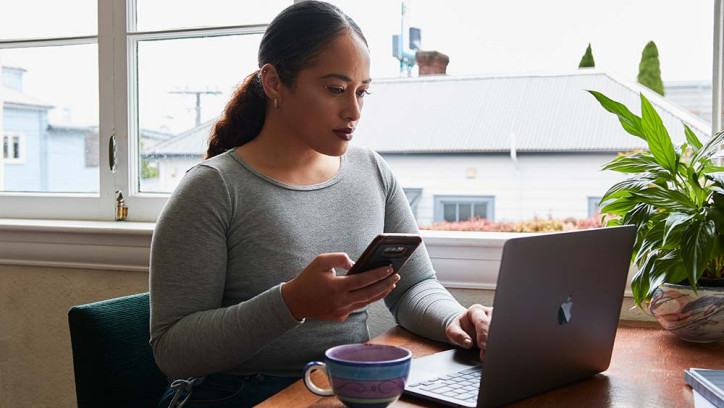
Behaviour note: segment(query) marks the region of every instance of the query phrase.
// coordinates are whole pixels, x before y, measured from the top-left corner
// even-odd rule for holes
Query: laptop
[[[504,245],[494,301],[494,308],[484,360],[480,361],[478,351],[454,349],[413,360],[405,393],[451,406],[487,408],[503,405],[589,377],[606,370],[609,366],[625,289],[635,235],[635,226],[624,226],[528,236],[510,239]]]

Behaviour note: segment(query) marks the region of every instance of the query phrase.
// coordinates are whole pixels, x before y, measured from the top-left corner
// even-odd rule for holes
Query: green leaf
[[[646,97],[640,93],[641,100],[642,118],[641,122],[643,131],[651,152],[658,163],[675,175],[678,162],[676,154],[668,132],[664,126],[660,117]]]
[[[613,185],[604,195],[599,202],[603,202],[609,199],[628,196],[630,192],[636,192],[648,187],[654,180],[636,177],[627,179]]]
[[[681,242],[681,238],[684,230],[688,224],[695,216],[694,214],[690,214],[679,212],[675,212],[670,214],[669,215],[665,222],[664,234],[662,244],[663,247],[671,246],[676,247],[680,246]]]
[[[637,265],[641,258],[649,252],[658,249],[661,245],[664,238],[665,220],[655,222],[652,226],[646,233],[642,240],[641,245],[638,251],[638,256]]]
[[[691,189],[696,206],[699,207],[703,204],[707,197],[709,193],[700,186],[699,179],[699,174],[691,167],[687,167],[687,179],[691,188]]]
[[[602,168],[602,170],[611,170],[624,173],[660,172],[665,170],[656,160],[651,154],[636,153],[628,156],[621,156],[605,164]]]
[[[704,173],[711,173],[724,172],[724,167],[722,166],[717,166],[710,163],[706,165],[705,165],[701,172]]]
[[[720,207],[711,206],[706,208],[706,219],[714,222],[717,231],[724,231],[724,208]]]
[[[646,140],[642,127],[641,118],[631,113],[626,106],[618,102],[612,100],[597,91],[588,90],[606,110],[617,115],[622,126],[628,133]]]
[[[699,162],[704,160],[702,159],[709,159],[709,157],[719,149],[721,144],[724,140],[724,132],[718,132],[715,136],[710,139],[692,158],[691,163],[693,164]]]
[[[611,214],[623,216],[629,211],[635,207],[636,202],[629,199],[625,197],[621,197],[612,201],[610,201],[603,206],[600,211],[603,214]]]
[[[663,267],[667,277],[667,282],[672,283],[677,283],[686,279],[687,277],[686,269],[681,254],[680,249],[675,249],[658,258],[657,261],[663,264],[662,267]]]
[[[640,230],[643,226],[647,224],[653,211],[652,206],[644,203],[639,203],[630,211],[623,217],[622,224],[627,225],[635,225],[637,230]]]
[[[702,147],[703,146],[702,144],[696,135],[686,124],[682,122],[683,123],[687,141],[692,147],[692,151],[695,153],[699,151]]]
[[[651,284],[651,271],[655,263],[657,256],[657,252],[651,252],[646,255],[645,260],[640,264],[639,269],[632,279],[631,285],[632,291],[636,305],[641,306],[641,303],[646,299],[646,295],[649,291]]]
[[[697,208],[695,204],[688,195],[676,190],[668,190],[658,187],[651,187],[635,193],[631,193],[630,199],[637,202],[641,202],[652,205],[658,209],[665,209],[669,211],[681,210],[682,211],[695,211]]]
[[[688,277],[690,282],[696,282],[701,276],[712,250],[716,230],[714,222],[710,220],[704,221],[696,221],[689,225],[685,230],[682,237],[682,244],[681,248],[682,254],[682,258],[686,267]]]
[[[623,225],[620,218],[612,218],[607,221],[606,222],[605,226],[608,227],[620,226]]]

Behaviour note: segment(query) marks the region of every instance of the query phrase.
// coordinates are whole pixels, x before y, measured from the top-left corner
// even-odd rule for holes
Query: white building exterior
[[[435,76],[374,80],[352,143],[369,146],[381,154],[390,165],[406,192],[419,224],[424,225],[443,220],[463,220],[475,214],[497,221],[527,220],[535,217],[584,218],[591,214],[598,200],[610,186],[624,178],[620,173],[600,170],[602,165],[623,152],[646,148],[645,141],[626,133],[615,116],[605,111],[587,90],[596,90],[628,106],[633,113],[640,114],[640,93],[644,94],[659,113],[676,144],[685,142],[683,121],[704,141],[710,137],[709,123],[642,86],[595,70],[587,69],[564,75],[490,77],[465,77]],[[146,154],[146,158],[158,163],[161,189],[170,192],[190,166],[201,161],[213,120],[160,144]]]

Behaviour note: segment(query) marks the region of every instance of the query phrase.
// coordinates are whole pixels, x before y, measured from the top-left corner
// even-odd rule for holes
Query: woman
[[[298,379],[306,362],[320,359],[327,348],[340,344],[368,341],[366,305],[383,298],[399,324],[419,335],[469,348],[475,344],[484,350],[491,309],[476,304],[466,311],[437,281],[425,248],[421,245],[398,275],[385,267],[348,277],[334,271],[348,270],[378,232],[419,232],[403,191],[382,158],[370,150],[350,145],[370,83],[367,43],[359,27],[336,7],[323,2],[307,1],[286,8],[269,26],[259,46],[259,70],[248,77],[234,95],[211,135],[206,161],[190,169],[167,203],[155,228],[151,257],[151,341],[158,366],[171,378],[195,377],[173,383],[160,405],[185,401],[187,406],[252,406]]]

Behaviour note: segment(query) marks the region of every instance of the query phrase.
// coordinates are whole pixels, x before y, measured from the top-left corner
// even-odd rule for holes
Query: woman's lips
[[[350,141],[352,138],[353,129],[337,129],[333,131],[339,138],[345,141]]]

